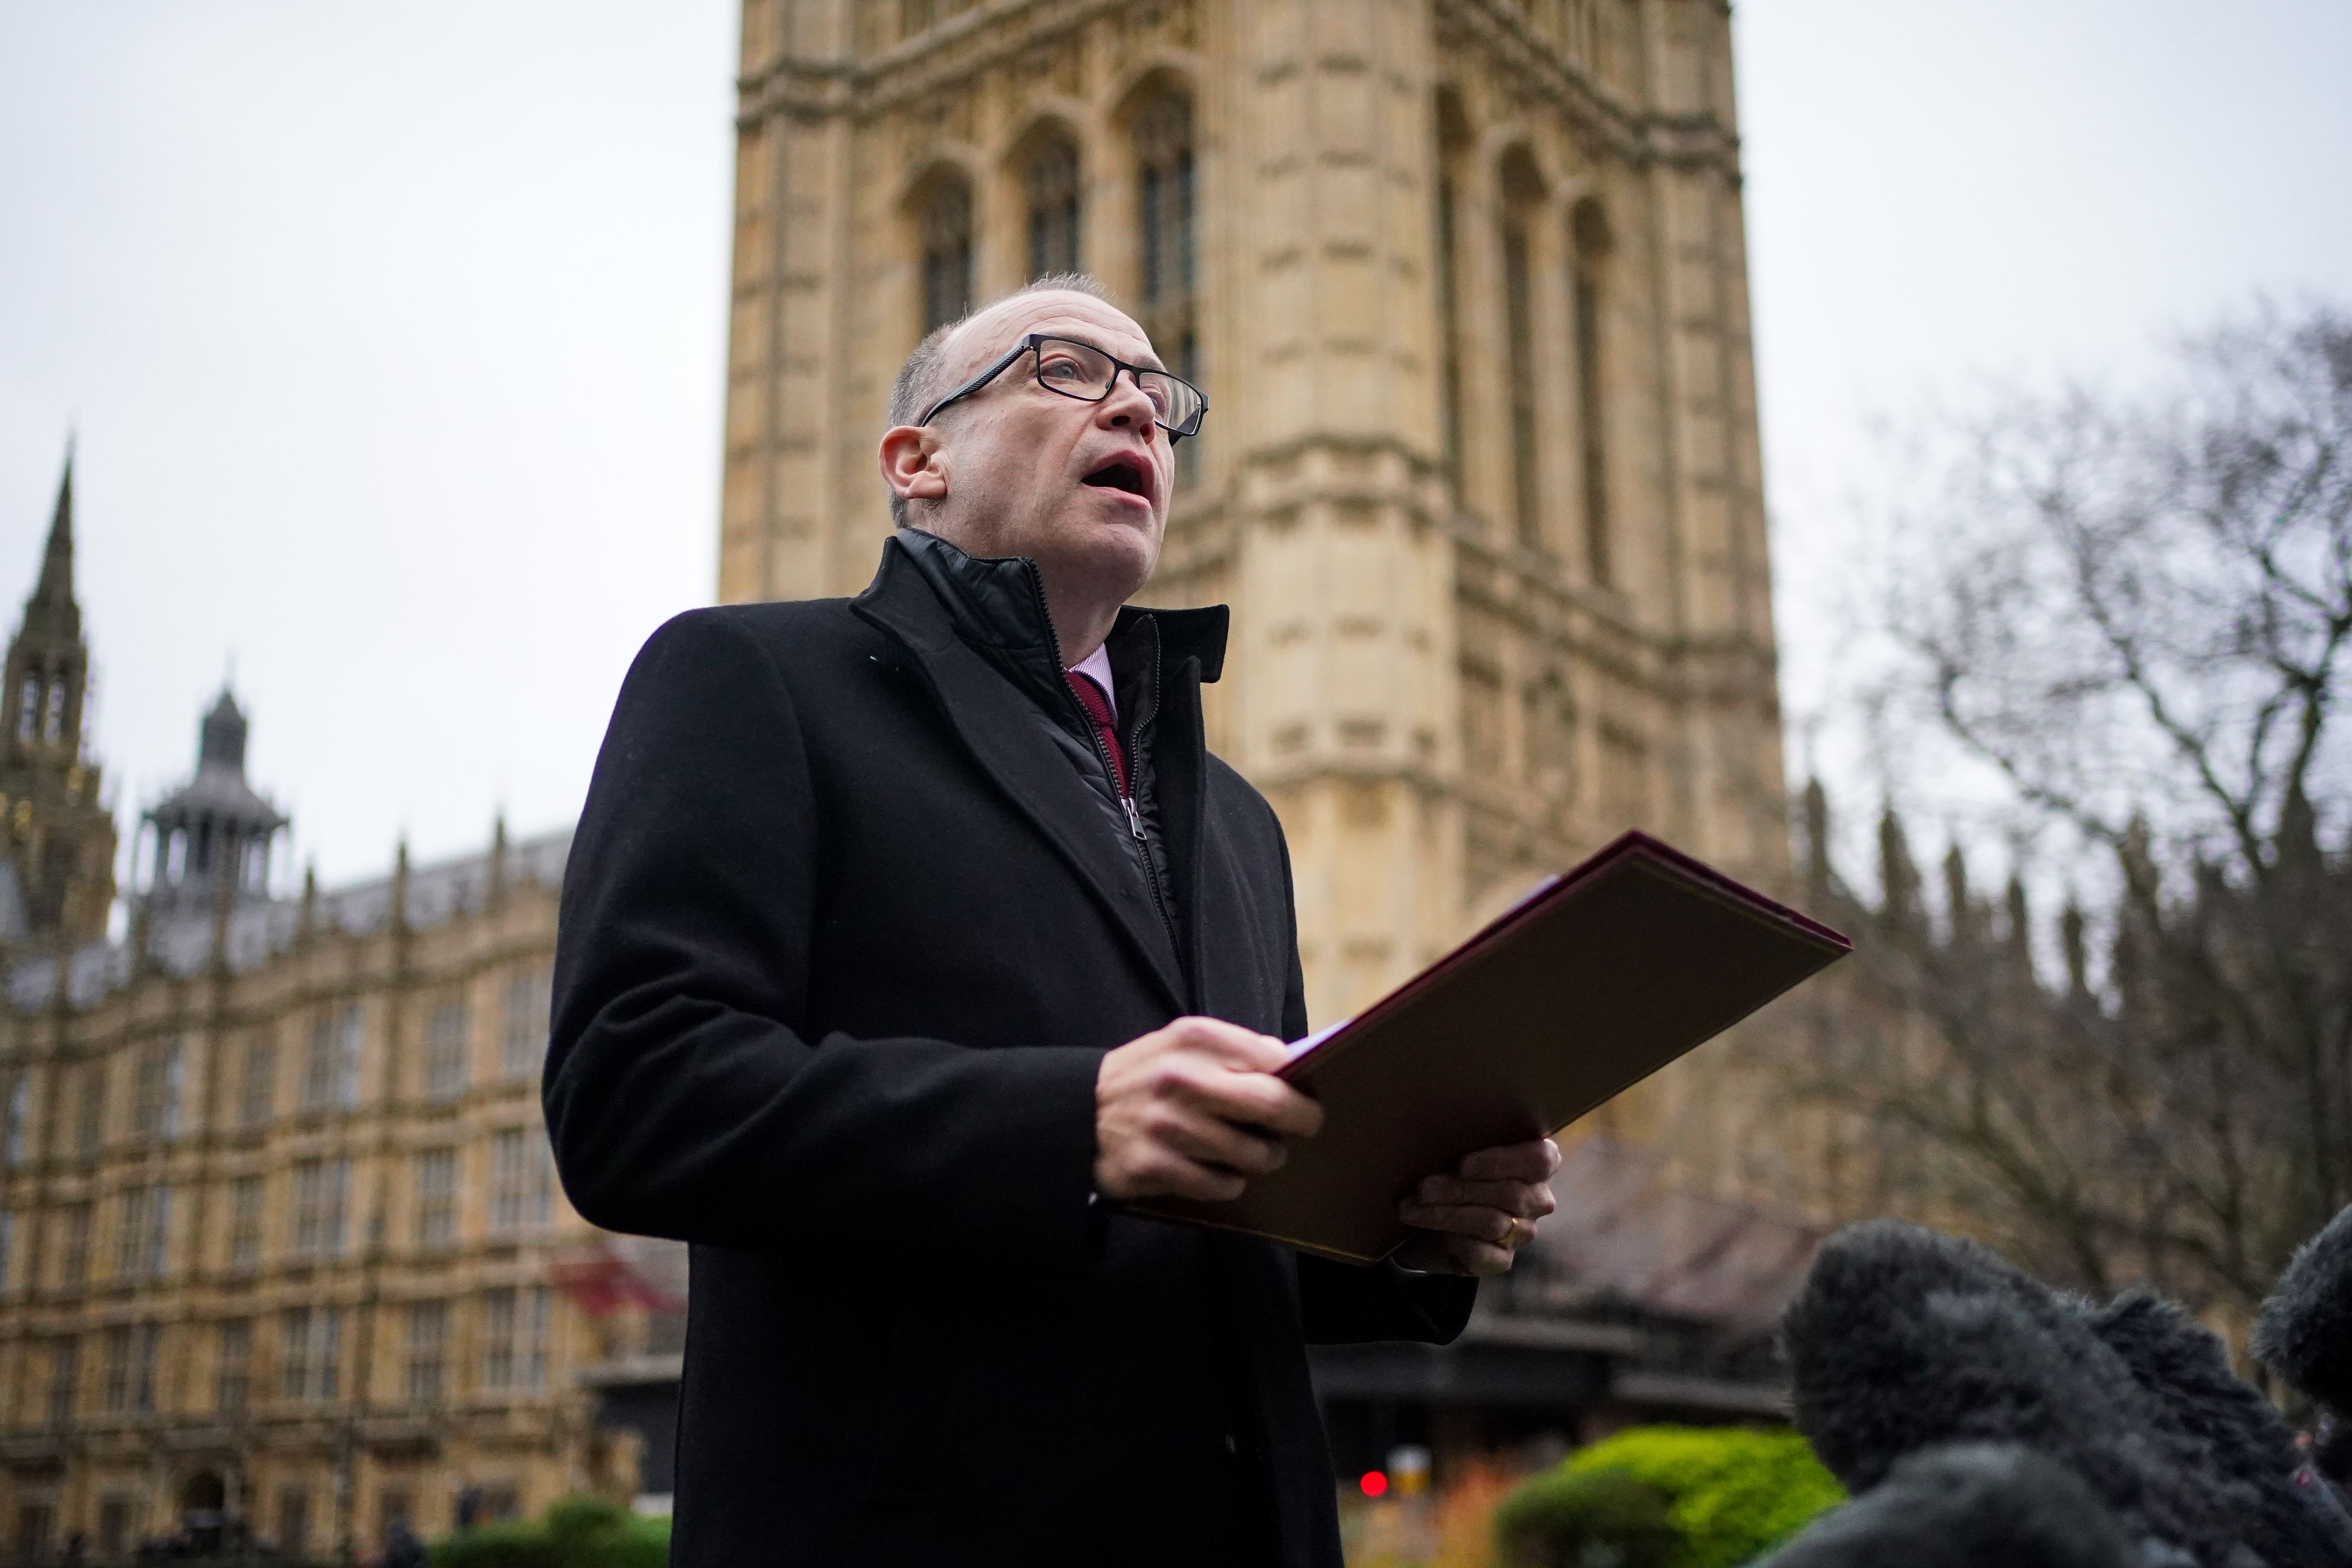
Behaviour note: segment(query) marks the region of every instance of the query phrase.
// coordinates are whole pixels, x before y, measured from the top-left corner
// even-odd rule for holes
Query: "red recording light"
[[[1376,1469],[1365,1472],[1360,1479],[1360,1488],[1364,1495],[1376,1498],[1384,1494],[1389,1489],[1389,1479],[1384,1472]]]

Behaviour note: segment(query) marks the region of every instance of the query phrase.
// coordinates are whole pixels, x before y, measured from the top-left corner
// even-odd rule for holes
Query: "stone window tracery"
[[[242,1128],[254,1131],[266,1126],[271,1118],[274,1106],[276,1059],[274,1043],[267,1037],[250,1042],[246,1050],[239,1089],[239,1119]]]
[[[115,1278],[123,1282],[163,1278],[167,1267],[173,1192],[169,1185],[159,1184],[152,1187],[133,1187],[122,1193],[115,1241]]]
[[[509,981],[506,991],[504,1026],[501,1040],[501,1071],[509,1079],[530,1079],[540,1071],[546,1053],[552,975],[544,969],[534,969]]]
[[[1589,198],[1578,203],[1571,216],[1572,266],[1571,290],[1584,530],[1588,568],[1593,582],[1606,585],[1612,581],[1613,565],[1608,501],[1603,321],[1605,266],[1611,244],[1609,228],[1599,203]]]
[[[342,1253],[346,1238],[351,1162],[313,1158],[298,1161],[293,1168],[292,1206],[289,1250],[298,1258],[333,1257]]]
[[[1523,152],[1504,163],[1501,229],[1512,506],[1517,536],[1521,545],[1538,550],[1545,545],[1538,416],[1538,396],[1533,290],[1532,221],[1542,194]]]
[[[0,1127],[0,1163],[13,1169],[24,1164],[29,1154],[31,1119],[30,1115],[32,1083],[29,1074],[20,1072],[9,1082],[5,1100],[5,1127]]]
[[[443,1003],[435,1010],[428,1028],[425,1057],[425,1095],[432,1100],[449,1100],[462,1093],[467,1089],[467,1046],[470,1031],[468,1008],[461,999]]]
[[[546,1286],[491,1289],[483,1299],[482,1337],[484,1349],[481,1382],[487,1388],[534,1390],[543,1385],[546,1377],[551,1298]]]
[[[333,1402],[339,1394],[342,1310],[339,1306],[295,1308],[281,1312],[278,1341],[279,1396],[294,1403]]]
[[[1168,367],[1188,380],[1197,380],[1197,325],[1195,318],[1196,255],[1193,114],[1190,99],[1171,89],[1153,99],[1136,114],[1133,137],[1137,165],[1139,232],[1141,324]]]
[[[919,222],[922,257],[923,328],[925,334],[962,318],[971,309],[972,287],[972,205],[969,184],[959,174],[944,172],[934,176],[921,205]]]
[[[445,1393],[448,1320],[447,1304],[442,1300],[415,1302],[408,1307],[406,1329],[406,1394],[409,1405],[417,1409],[438,1406]]]
[[[79,1403],[79,1342],[70,1335],[55,1340],[50,1349],[49,1378],[46,1402],[48,1422],[54,1427],[65,1427],[72,1423]]]
[[[1451,170],[1441,169],[1436,186],[1435,276],[1439,343],[1441,443],[1444,466],[1460,495],[1462,434],[1462,377],[1457,274],[1456,189]]]
[[[417,1222],[417,1245],[424,1250],[440,1250],[455,1244],[458,1205],[458,1152],[453,1147],[425,1151],[417,1156],[416,1177]]]
[[[235,1415],[245,1411],[249,1400],[252,1325],[250,1319],[230,1319],[220,1323],[215,1379],[215,1408],[221,1415]]]
[[[150,1048],[139,1060],[134,1086],[133,1107],[133,1135],[171,1141],[181,1132],[185,1066],[182,1044],[175,1038]]]
[[[100,1401],[101,1408],[110,1413],[123,1411],[129,1405],[133,1329],[131,1325],[116,1325],[106,1330],[102,1340],[103,1354],[100,1382]]]
[[[493,1133],[490,1153],[489,1229],[493,1235],[507,1237],[534,1233],[544,1228],[551,1217],[552,1163],[544,1134],[533,1129],[511,1128]]]
[[[77,1111],[77,1153],[85,1158],[94,1156],[103,1145],[107,1079],[107,1065],[102,1059],[87,1064],[80,1076],[79,1097]]]
[[[59,1217],[59,1282],[64,1289],[72,1289],[82,1288],[88,1281],[92,1227],[92,1205],[88,1200],[66,1205]]]
[[[1027,211],[1028,277],[1033,279],[1051,274],[1080,270],[1082,213],[1078,149],[1067,137],[1054,132],[1040,138],[1023,167]]]
[[[309,1041],[302,1084],[302,1109],[350,1109],[359,1103],[361,1056],[364,1038],[364,1023],[360,1008],[355,1004],[321,1016],[314,1024]]]
[[[258,1175],[247,1175],[236,1178],[231,1184],[228,1242],[228,1267],[232,1273],[247,1273],[258,1268],[261,1257],[264,1198],[263,1178]]]

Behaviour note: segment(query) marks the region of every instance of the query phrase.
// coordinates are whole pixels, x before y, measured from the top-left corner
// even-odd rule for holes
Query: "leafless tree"
[[[2352,1197],[2352,747],[2339,717],[2352,633],[2352,315],[2318,306],[2262,312],[2184,343],[2158,395],[2023,396],[1937,431],[1950,461],[1891,522],[1903,568],[1885,601],[1896,676],[1928,729],[1989,770],[2016,826],[2071,883],[2102,889],[2059,922],[2065,976],[2041,976],[2023,885],[1994,901],[1972,894],[1958,850],[1948,863],[1941,921],[1931,918],[1899,823],[1883,824],[1877,897],[1860,900],[1832,886],[1819,796],[1808,815],[1820,897],[1843,899],[1866,932],[1864,962],[1815,1033],[1822,1055],[1808,1086],[1876,1128],[1906,1207],[1954,1209],[2042,1268],[2097,1289],[2142,1276],[2201,1304],[2250,1310],[2294,1245]]]

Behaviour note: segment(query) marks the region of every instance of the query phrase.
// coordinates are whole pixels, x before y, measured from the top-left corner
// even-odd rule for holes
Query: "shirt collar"
[[[1090,679],[1105,696],[1115,721],[1117,718],[1117,701],[1115,679],[1106,644],[1099,645],[1088,657],[1071,667],[1068,673]]]

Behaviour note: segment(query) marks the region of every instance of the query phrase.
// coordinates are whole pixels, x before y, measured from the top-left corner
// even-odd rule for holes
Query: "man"
[[[1550,1142],[1486,1152],[1423,1186],[1402,1212],[1417,1234],[1391,1264],[1353,1269],[1238,1237],[1129,1216],[1119,1203],[1162,1193],[1229,1200],[1319,1126],[1319,1108],[1271,1074],[1307,1025],[1282,831],[1265,800],[1203,747],[1199,685],[1220,673],[1226,611],[1126,608],[1159,559],[1180,435],[1196,428],[1203,404],[1087,279],[1026,289],[925,341],[900,376],[878,458],[901,528],[856,600],[732,606],[682,615],[649,639],[621,692],[565,874],[545,1109],[566,1192],[596,1224],[693,1242],[673,1561],[687,1564],[1337,1566],[1333,1479],[1308,1382],[1303,1340],[1448,1339],[1549,1205]]]

